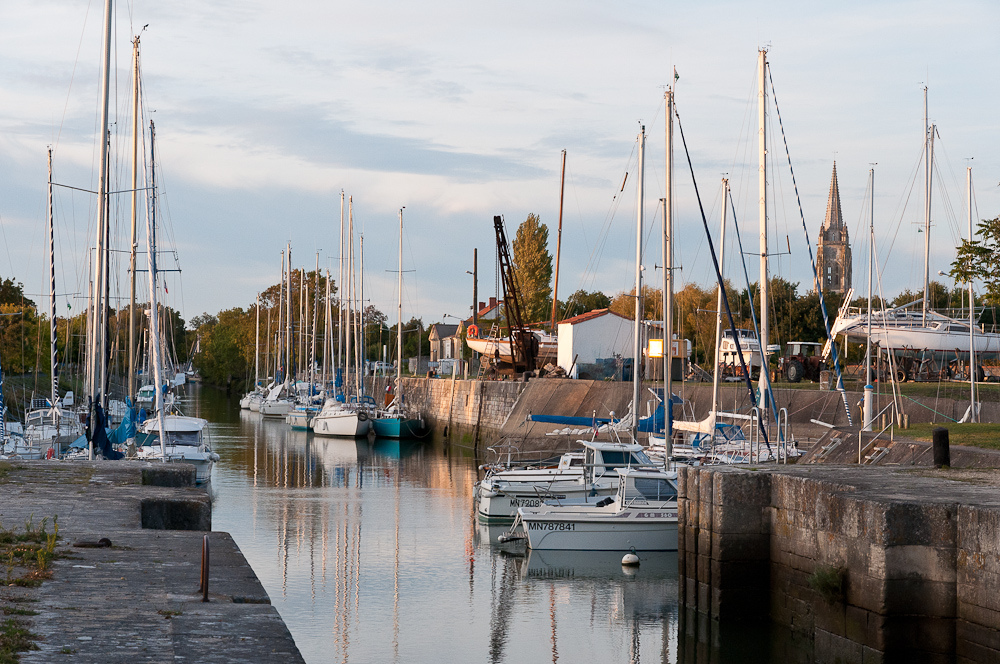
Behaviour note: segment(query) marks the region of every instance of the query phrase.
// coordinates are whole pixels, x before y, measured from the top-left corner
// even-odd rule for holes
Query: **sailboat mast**
[[[150,125],[150,155],[151,171],[150,212],[148,216],[147,239],[147,256],[150,305],[150,326],[149,345],[155,390],[155,399],[154,403],[158,421],[161,458],[166,461],[166,442],[162,380],[162,360],[161,355],[156,284],[156,254],[155,235],[156,201],[155,158],[155,127],[151,120]]]
[[[364,288],[364,256],[363,243],[364,237],[362,232],[359,236],[359,287],[358,328],[359,362],[360,373],[359,374],[359,396],[364,393],[364,383],[363,383],[365,372],[364,368],[366,360],[365,355],[365,322],[364,315],[365,311]]]
[[[284,348],[285,356],[285,383],[289,385],[292,378],[292,325],[291,321],[292,315],[292,275],[290,242],[287,246],[286,296],[285,301],[286,310],[285,313],[285,344]]]
[[[314,287],[312,329],[309,375],[310,387],[310,395],[311,395],[315,379],[315,374],[318,327],[319,293],[319,281],[320,277],[319,260],[319,252],[316,253],[316,267],[314,275]]]
[[[671,443],[669,435],[672,422],[671,418],[673,339],[673,257],[672,236],[673,230],[672,207],[672,171],[673,127],[672,123],[674,98],[672,88],[668,87],[665,93],[665,193],[663,201],[663,262],[662,305],[664,322],[663,345],[664,397],[663,404],[666,421],[665,430],[665,441],[667,456],[669,460]]]
[[[761,414],[761,422],[766,422],[765,413],[767,406],[767,376],[769,372],[768,344],[769,340],[768,309],[768,251],[766,183],[767,154],[766,117],[766,76],[767,62],[765,49],[760,49],[758,57],[758,69],[759,163],[759,222],[760,236],[759,240],[760,266],[759,288],[760,294],[760,337],[759,342],[761,358],[761,365],[759,383],[759,406]]]
[[[103,393],[106,379],[104,352],[106,345],[106,302],[104,298],[104,263],[107,249],[106,244],[108,173],[108,146],[107,133],[109,121],[109,105],[111,46],[112,0],[105,0],[101,94],[101,114],[99,126],[100,156],[98,192],[98,211],[96,245],[96,252],[94,256],[94,286],[92,296],[92,323],[88,331],[90,339],[87,361],[87,396],[93,399]]]
[[[347,273],[347,300],[345,340],[345,360],[350,369],[346,372],[349,376],[356,367],[352,352],[356,343],[354,325],[354,255],[353,232],[353,195],[348,200]],[[354,371],[355,381],[358,377]],[[344,380],[346,386],[348,381]]]
[[[724,281],[720,280],[719,288],[717,296],[717,308],[715,338],[715,349],[713,375],[713,381],[712,404],[709,421],[711,425],[711,435],[714,440],[715,425],[718,409],[718,398],[720,374],[719,374],[721,334],[722,328],[722,317],[724,306],[724,294],[723,287]],[[722,178],[723,196],[719,256],[720,272],[725,269],[725,261],[726,231],[730,192],[728,178]]]
[[[924,160],[925,182],[924,237],[924,285],[922,303],[922,324],[926,327],[929,297],[929,265],[931,210],[933,157],[932,153],[933,147],[933,127],[929,124],[928,111],[928,89],[926,85],[923,90],[924,94]]]
[[[402,294],[402,242],[403,220],[403,211],[405,206],[400,208],[399,213],[398,263],[398,275],[397,334],[396,400],[397,406],[397,412],[401,412],[402,404]],[[419,372],[419,365],[417,369]]]
[[[136,257],[137,245],[138,185],[138,149],[140,129],[139,88],[139,35],[133,40],[133,83],[132,152],[131,207],[131,236],[129,268],[130,272],[129,346],[128,361],[128,394],[133,400],[137,394],[136,379]]]
[[[286,376],[287,370],[282,371],[282,361],[284,353],[283,339],[284,303],[285,261],[285,251],[281,250],[281,272],[279,293],[277,328],[274,335],[275,339],[275,346],[274,365],[275,369],[274,378],[274,382],[277,383],[279,372],[282,373],[282,382],[286,381]]]
[[[49,255],[50,281],[49,286],[50,354],[51,401],[53,420],[53,425],[58,425],[56,410],[58,395],[57,352],[56,298],[55,289],[54,242],[53,178],[52,173],[52,148],[48,147],[48,190],[47,203],[48,211]]]
[[[872,392],[873,386],[871,333],[872,335],[872,305],[874,266],[874,169],[872,168],[869,173],[870,177],[869,188],[871,195],[869,241],[868,290],[867,296],[868,300],[867,328],[866,341],[865,370],[866,382],[864,388],[862,431],[872,431]]]
[[[564,200],[565,173],[566,159],[567,154],[565,148],[562,152],[560,198],[557,238],[556,259],[552,300],[551,321],[550,330],[552,334],[556,334],[557,299],[559,278],[559,273],[561,250],[561,240]],[[474,302],[474,310],[479,305]]]
[[[969,302],[970,352],[969,366],[970,382],[970,422],[978,422],[976,403],[977,404],[976,392],[977,368],[975,360],[975,334],[974,297],[972,280],[970,277],[968,287]],[[972,203],[972,168],[967,166],[967,214],[969,242],[973,242]]]
[[[639,384],[640,368],[639,364],[640,356],[640,330],[643,316],[641,263],[642,255],[642,241],[644,214],[643,202],[644,198],[644,169],[645,127],[641,126],[639,138],[638,159],[637,206],[636,252],[635,261],[635,316],[633,332],[632,398],[632,410],[631,433],[634,441],[638,431],[640,382]]]
[[[260,332],[260,294],[258,292],[255,307],[256,313],[255,336],[255,357],[254,372],[255,378],[254,387],[254,391],[257,390],[259,383],[259,358],[260,354],[259,350]]]
[[[340,196],[341,201],[340,218],[339,257],[339,280],[337,285],[338,289],[338,337],[337,360],[337,367],[343,369],[344,320],[344,262],[343,258],[344,248],[344,210],[345,194],[342,189]]]

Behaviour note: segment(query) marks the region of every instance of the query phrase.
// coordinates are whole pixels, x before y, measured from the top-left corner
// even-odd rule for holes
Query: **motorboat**
[[[478,500],[477,513],[482,521],[513,520],[519,508],[538,508],[547,500],[593,502],[615,494],[620,478],[614,471],[618,468],[654,468],[656,464],[644,453],[642,445],[631,443],[592,441],[579,441],[584,449],[563,453],[556,463],[545,463],[512,468],[492,467],[485,478],[477,484],[476,496]]]
[[[618,468],[614,470],[619,479],[616,496],[583,504],[562,504],[558,501],[547,501],[536,508],[520,507],[511,532],[520,525],[528,540],[528,546],[535,550],[640,551],[672,551],[678,549],[678,517],[676,473],[650,469]]]
[[[478,326],[469,326],[466,341],[467,346],[472,350],[488,358],[496,358],[499,351],[499,361],[510,363],[512,358],[510,338],[494,336],[480,337]],[[548,362],[556,363],[558,355],[558,337],[538,331],[531,331],[538,341],[538,352],[536,358],[536,364],[543,365]]]
[[[137,449],[136,456],[142,460],[158,460],[193,464],[196,469],[196,481],[202,483],[210,480],[213,463],[219,460],[219,455],[212,451],[204,437],[204,430],[208,421],[202,418],[172,414],[163,416],[163,429],[166,439],[161,450],[159,418],[155,416],[142,423],[139,428],[140,433],[136,437]]]

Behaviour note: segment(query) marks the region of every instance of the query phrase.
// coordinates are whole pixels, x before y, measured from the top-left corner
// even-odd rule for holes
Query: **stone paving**
[[[29,608],[38,614],[24,619],[37,637],[38,650],[20,654],[22,662],[303,662],[302,658],[288,630],[238,547],[227,533],[211,532],[211,505],[206,490],[192,486],[195,471],[190,465],[112,462],[9,461],[0,471],[0,523],[5,528],[22,528],[28,518],[38,521],[58,517],[60,558],[52,564],[52,577],[37,588],[3,587],[0,591],[0,605]],[[199,590],[203,539],[208,533],[210,542],[209,602],[204,604]],[[73,543],[93,542],[106,537],[112,541],[111,548],[74,548]]]

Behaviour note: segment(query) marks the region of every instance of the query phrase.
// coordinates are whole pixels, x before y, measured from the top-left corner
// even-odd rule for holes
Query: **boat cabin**
[[[677,493],[676,474],[653,470],[617,469],[618,474],[621,478],[618,491],[618,498],[619,506],[638,502],[659,503],[677,500]]]

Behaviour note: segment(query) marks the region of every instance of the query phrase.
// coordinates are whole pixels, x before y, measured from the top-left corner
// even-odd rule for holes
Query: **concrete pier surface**
[[[48,533],[53,533],[53,518],[58,518],[57,558],[49,566],[51,576],[35,588],[9,583],[0,590],[0,605],[6,613],[14,613],[34,635],[36,649],[20,653],[21,662],[303,662],[302,658],[288,630],[241,552],[227,533],[211,532],[211,504],[206,490],[194,486],[194,467],[181,464],[148,464],[136,462],[72,462],[19,460],[0,463],[0,523],[5,531],[23,531],[28,520],[36,525],[46,517]],[[209,602],[204,603],[200,587],[203,539],[207,533],[210,543]],[[96,546],[102,538],[110,540],[111,546]]]
[[[1000,518],[1000,471],[984,469],[948,469],[802,465],[782,466],[680,468],[679,532],[681,605],[705,616],[725,622],[769,619],[813,640],[811,662],[1000,662]]]

